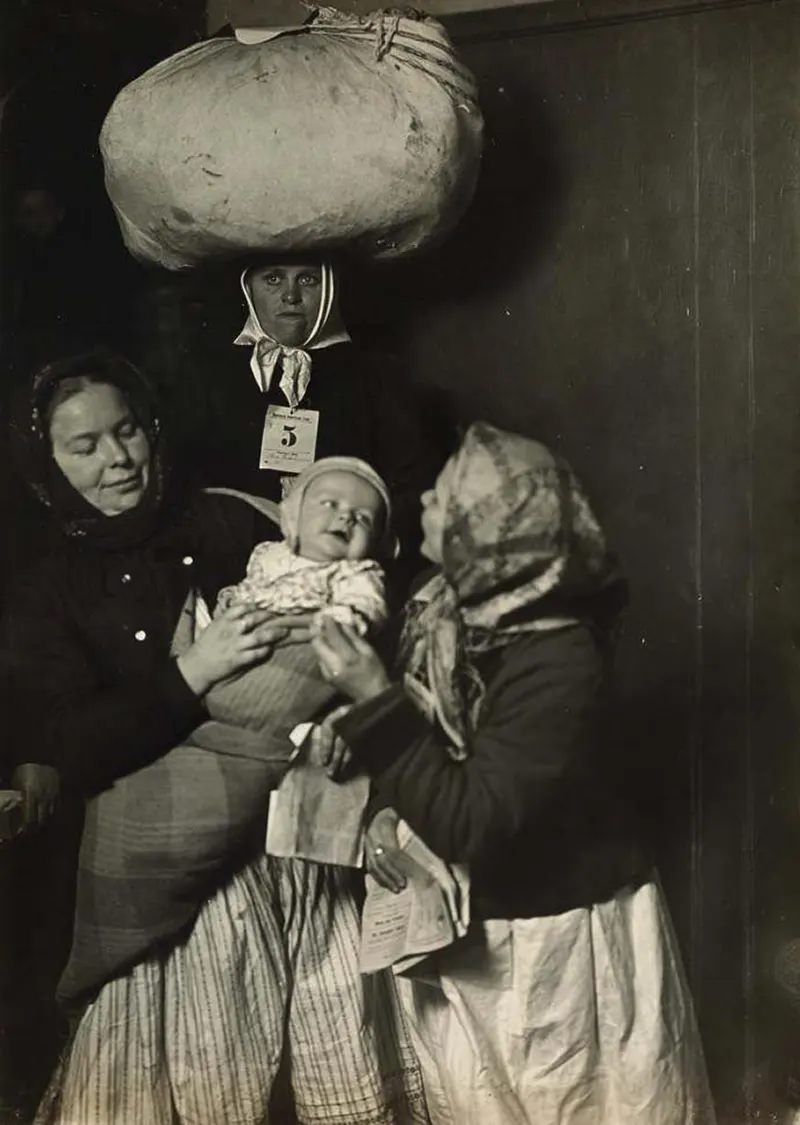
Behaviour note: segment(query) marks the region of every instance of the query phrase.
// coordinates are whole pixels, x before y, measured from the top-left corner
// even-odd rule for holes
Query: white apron
[[[438,975],[425,980],[398,980],[401,997],[422,1069],[428,1108],[433,1125],[709,1125],[715,1121],[696,1023],[668,913],[656,882],[625,890],[607,902],[549,917],[484,922],[485,947],[466,957],[451,949],[437,957]]]

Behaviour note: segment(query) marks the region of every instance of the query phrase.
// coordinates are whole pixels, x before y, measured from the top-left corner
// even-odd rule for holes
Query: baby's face
[[[336,470],[324,474],[312,480],[303,497],[299,522],[298,552],[302,557],[321,562],[364,559],[369,557],[381,533],[384,516],[384,503],[376,489],[362,478],[346,471]]]

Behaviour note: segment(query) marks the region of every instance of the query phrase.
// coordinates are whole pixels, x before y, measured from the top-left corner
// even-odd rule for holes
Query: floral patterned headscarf
[[[623,588],[624,581],[585,496],[571,469],[537,442],[478,421],[468,429],[461,446],[448,463],[449,480],[446,498],[441,570],[409,603],[399,651],[408,691],[426,713],[437,718],[453,743],[453,757],[464,758],[466,737],[474,723],[483,697],[483,685],[470,657],[504,645],[525,633],[565,628],[580,621],[598,621],[600,605],[608,605],[610,592]]]

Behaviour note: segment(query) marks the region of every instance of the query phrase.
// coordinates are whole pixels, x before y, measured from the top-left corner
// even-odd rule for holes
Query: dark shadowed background
[[[555,0],[451,17],[448,25],[479,81],[487,125],[487,151],[475,205],[449,243],[414,263],[364,272],[351,298],[365,330],[389,330],[404,352],[409,373],[447,423],[482,418],[536,436],[565,454],[582,477],[625,564],[633,593],[619,652],[619,713],[613,736],[625,750],[654,842],[697,1004],[713,1083],[726,1120],[756,1120],[800,1045],[773,992],[770,965],[780,938],[800,932],[797,818],[798,421],[800,337],[800,4],[796,1]],[[199,3],[10,4],[2,16],[2,120],[3,250],[2,359],[6,390],[44,340],[35,327],[43,314],[27,285],[32,336],[19,336],[20,282],[29,254],[14,223],[14,203],[23,188],[42,183],[61,193],[79,247],[48,300],[83,286],[72,315],[141,359],[162,382],[189,377],[198,334],[228,322],[207,282],[145,272],[126,259],[104,196],[95,136],[115,89],[150,63],[205,34],[205,12]],[[7,574],[23,562],[31,516],[6,473],[4,523],[15,529],[3,563]]]

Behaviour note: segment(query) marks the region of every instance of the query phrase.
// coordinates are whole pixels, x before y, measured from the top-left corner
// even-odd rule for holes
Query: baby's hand
[[[325,606],[316,613],[312,623],[312,637],[320,636],[324,620],[332,620],[352,630],[360,637],[366,636],[368,629],[367,622],[362,614],[349,605],[340,604]]]
[[[233,603],[234,596],[236,591],[234,587],[226,587],[219,592],[212,616],[213,621],[219,619]]]
[[[220,618],[232,607],[236,605],[246,606],[251,609],[257,609],[263,611],[268,611],[265,621],[280,616],[269,608],[259,598],[247,596],[239,586],[224,587],[219,593],[213,615],[214,620]]]

